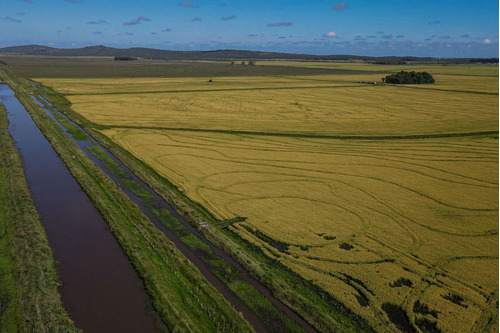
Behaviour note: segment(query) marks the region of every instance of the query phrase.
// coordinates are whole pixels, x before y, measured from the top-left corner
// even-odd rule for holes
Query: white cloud
[[[483,44],[490,44],[493,42],[489,39],[484,39]]]
[[[337,36],[336,32],[332,31],[326,33],[322,36],[327,37],[335,37]]]

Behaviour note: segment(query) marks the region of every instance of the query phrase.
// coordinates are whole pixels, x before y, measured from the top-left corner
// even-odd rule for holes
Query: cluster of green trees
[[[396,58],[394,59],[386,59],[382,58],[373,62],[373,64],[386,65],[406,65],[407,63],[407,62]]]
[[[248,61],[248,63],[247,63],[244,61],[242,61],[241,64],[243,66],[255,66],[256,64],[256,62],[254,61]],[[233,60],[231,63],[231,66],[234,66],[236,64]]]
[[[398,73],[389,75],[382,79],[383,82],[394,84],[421,84],[434,83],[435,81],[432,75],[427,72],[417,72],[413,71],[409,72],[401,71]]]
[[[139,58],[135,57],[120,56],[116,56],[115,55],[114,60],[119,61],[129,61],[136,60]]]

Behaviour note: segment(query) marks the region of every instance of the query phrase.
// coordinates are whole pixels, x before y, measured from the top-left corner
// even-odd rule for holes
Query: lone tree
[[[416,71],[409,72],[401,71],[395,74],[389,75],[385,77],[385,82],[393,84],[425,84],[434,83],[435,81],[432,75],[427,72],[414,72]],[[384,79],[381,80],[384,81]]]

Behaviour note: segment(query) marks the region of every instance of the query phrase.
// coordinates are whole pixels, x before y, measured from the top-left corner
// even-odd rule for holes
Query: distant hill
[[[376,57],[349,55],[320,55],[256,51],[240,50],[187,51],[176,51],[145,48],[133,48],[123,49],[108,47],[102,45],[71,49],[63,49],[37,45],[25,45],[23,46],[17,46],[0,48],[0,54],[32,55],[45,56],[92,56],[115,57],[133,57],[151,59],[194,60],[288,60],[311,61],[355,61],[374,62],[382,64],[394,64],[408,62],[430,62],[451,63],[470,63],[474,62],[487,63],[498,63],[498,58],[467,58],[457,59],[453,58],[436,60],[435,58],[427,57],[415,57],[411,56],[399,57]]]
[[[245,60],[254,59],[258,60],[267,59],[306,60],[367,60],[376,58],[368,57],[341,55],[323,56],[304,54],[298,54],[271,52],[266,52],[239,50],[188,51],[174,51],[144,48],[133,48],[123,49],[115,48],[99,45],[73,49],[62,49],[36,45],[27,45],[23,46],[19,46],[0,48],[0,54],[44,55],[49,56],[108,56],[133,57],[154,59],[197,60],[214,60],[218,59],[231,60]]]

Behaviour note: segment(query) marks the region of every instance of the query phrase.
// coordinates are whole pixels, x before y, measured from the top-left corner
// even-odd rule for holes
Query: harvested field
[[[498,327],[498,190],[498,67],[439,66],[436,85],[408,86],[375,86],[356,83],[383,75],[373,74],[381,66],[354,64],[330,64],[352,70],[367,70],[367,75],[340,75],[220,78],[211,83],[199,78],[153,79],[38,79],[67,96],[74,110],[101,128],[103,133],[177,186],[188,198],[200,204],[220,220],[235,219],[229,229],[260,248],[269,255],[330,293],[368,321],[377,331],[384,331],[400,307],[408,316],[412,325],[423,326],[436,322],[439,330],[453,332],[496,331]]]

